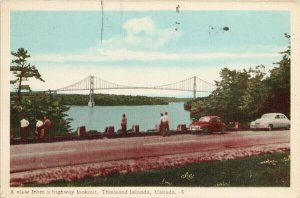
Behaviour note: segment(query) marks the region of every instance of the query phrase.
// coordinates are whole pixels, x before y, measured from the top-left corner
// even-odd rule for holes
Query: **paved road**
[[[227,132],[226,134],[200,135],[177,135],[165,137],[158,136],[138,137],[128,138],[75,141],[37,144],[19,145],[11,145],[11,172],[19,172],[46,168],[90,163],[117,160],[130,159],[142,157],[168,155],[198,152],[212,150],[219,150],[223,148],[246,147],[258,145],[288,143],[290,142],[290,130],[283,130],[281,131],[259,131]]]

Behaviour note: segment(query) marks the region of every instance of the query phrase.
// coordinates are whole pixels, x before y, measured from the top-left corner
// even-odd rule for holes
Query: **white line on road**
[[[179,141],[175,141],[163,142],[149,143],[143,144],[144,146],[157,145],[173,144],[184,143],[193,142],[197,142],[197,140],[188,140],[184,141],[180,140]]]
[[[27,153],[23,153],[19,154],[21,153],[15,154],[10,155],[13,157],[27,156],[38,155],[56,154],[59,153],[64,153],[76,151],[76,149],[67,149],[69,150],[55,151],[51,151],[39,152]]]

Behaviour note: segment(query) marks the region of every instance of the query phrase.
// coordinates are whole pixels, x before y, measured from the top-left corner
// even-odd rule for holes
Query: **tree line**
[[[143,96],[134,96],[122,95],[100,94],[94,94],[94,100],[96,105],[103,106],[123,106],[150,105],[167,105],[169,101],[160,98]],[[86,106],[89,100],[89,95],[71,94],[59,94],[58,96],[61,98],[64,105],[75,105]]]
[[[171,102],[186,102],[192,99],[190,98],[185,98],[163,97],[159,97],[137,96],[125,95],[103,94],[94,94],[94,99],[96,107],[97,106],[127,106],[148,105],[167,105]],[[86,106],[89,100],[89,95],[75,94],[56,94],[62,99],[62,103],[65,105],[71,105]]]
[[[278,112],[283,113],[290,118],[290,43],[286,50],[279,53],[283,55],[280,61],[275,63],[277,66],[270,70],[269,75],[265,70],[265,66],[259,65],[254,68],[239,70],[232,70],[228,68],[223,68],[220,72],[221,81],[215,81],[216,88],[208,97],[195,99],[185,104],[186,108],[191,112],[191,117],[197,119],[204,115],[218,115],[222,117],[225,122],[236,121],[246,123],[261,116],[263,113]],[[285,37],[290,41],[290,36],[285,33]]]

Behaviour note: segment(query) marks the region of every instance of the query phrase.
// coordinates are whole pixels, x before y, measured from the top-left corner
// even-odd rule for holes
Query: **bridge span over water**
[[[77,82],[62,88],[53,91],[59,92],[62,91],[73,91],[90,90],[88,106],[95,106],[94,97],[94,90],[101,90],[124,89],[152,89],[163,90],[184,91],[193,91],[193,98],[196,98],[196,92],[206,92],[211,93],[216,87],[216,86],[195,76],[177,82],[156,86],[132,86],[122,85],[107,81],[96,77],[91,75]]]

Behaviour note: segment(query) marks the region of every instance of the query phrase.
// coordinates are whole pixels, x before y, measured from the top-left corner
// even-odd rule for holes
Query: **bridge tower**
[[[197,89],[196,84],[196,78],[198,77],[194,76],[193,79],[193,97],[195,100],[196,96],[196,87]]]
[[[88,106],[93,107],[95,105],[94,98],[94,76],[90,76],[89,79],[89,86],[90,90],[89,99]]]

